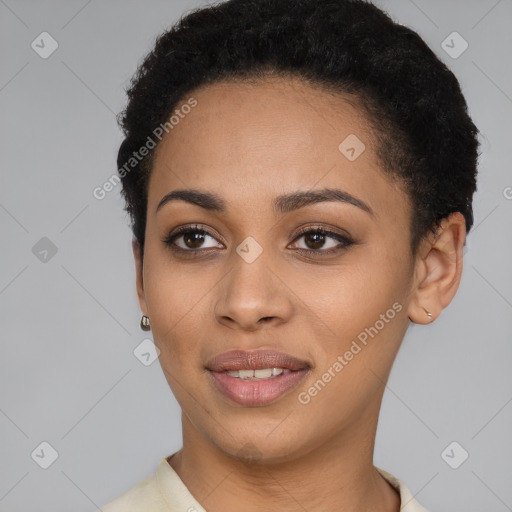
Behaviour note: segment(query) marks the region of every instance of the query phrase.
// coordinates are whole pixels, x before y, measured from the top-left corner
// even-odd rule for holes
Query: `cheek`
[[[310,310],[323,320],[326,326],[330,328],[329,337],[344,340],[352,338],[361,330],[371,325],[397,301],[402,302],[405,295],[406,283],[402,262],[386,256],[384,252],[374,254],[367,248],[363,248],[357,253],[353,253],[343,264],[333,268],[324,269],[320,272],[303,273],[301,280],[297,283],[301,288],[300,296],[304,297]]]
[[[379,284],[373,279],[370,285],[353,286],[351,290],[340,292],[332,295],[328,311],[324,313],[325,321],[336,335],[335,337],[317,337],[317,343],[314,351],[316,365],[313,376],[299,392],[297,400],[304,407],[299,409],[308,417],[320,419],[312,422],[317,426],[319,421],[324,429],[336,431],[341,424],[348,424],[354,418],[359,418],[376,406],[380,397],[383,384],[386,380],[407,327],[406,310],[396,291],[393,291],[386,279]],[[324,416],[326,410],[330,411],[328,418]],[[345,279],[343,284],[348,284],[349,280]]]
[[[315,312],[329,329],[316,332],[317,346],[315,353],[318,366],[316,373],[321,375],[329,370],[337,376],[333,381],[332,389],[339,388],[343,395],[357,391],[354,387],[367,385],[373,388],[377,378],[372,372],[384,378],[393,361],[407,328],[406,304],[409,260],[399,257],[391,248],[376,244],[379,250],[366,247],[355,255],[336,271],[315,280],[310,276],[305,278],[305,282],[308,287],[316,282],[315,294],[311,294],[308,303],[309,309]],[[340,364],[339,357],[343,358]]]
[[[163,256],[151,257],[149,251],[148,256],[147,272],[144,277],[144,287],[153,336],[156,344],[160,350],[160,359],[163,366],[179,368],[190,366],[197,361],[198,357],[192,357],[199,349],[198,343],[204,338],[204,326],[208,319],[208,292],[213,286],[215,282],[210,283],[205,279],[206,273],[183,271],[182,267],[172,264],[169,258]]]

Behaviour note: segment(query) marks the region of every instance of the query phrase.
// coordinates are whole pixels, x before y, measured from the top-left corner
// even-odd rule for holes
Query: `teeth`
[[[271,368],[267,368],[265,369],[258,369],[254,371],[254,377],[264,379],[268,378],[272,376],[272,370]]]
[[[254,377],[254,371],[252,370],[240,370],[239,373],[239,377],[243,379],[248,378]]]
[[[282,374],[286,374],[292,371],[288,369],[278,368],[266,368],[264,369],[250,370],[228,371],[227,373],[231,376],[236,378],[256,380],[261,379],[266,379],[274,377]]]

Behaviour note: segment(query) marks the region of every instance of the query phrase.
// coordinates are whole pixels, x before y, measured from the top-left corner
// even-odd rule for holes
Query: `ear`
[[[462,274],[463,264],[463,251],[466,235],[465,217],[459,212],[454,212],[442,221],[440,227],[435,235],[426,237],[420,245],[415,266],[414,288],[408,310],[408,317],[414,322],[420,324],[426,324],[431,322],[439,316],[441,312],[452,300],[459,286]],[[432,317],[428,316],[427,311],[431,313]]]
[[[137,240],[134,237],[132,240],[132,248],[135,262],[136,280],[136,287],[138,299],[141,310],[144,315],[148,316],[147,306],[145,298],[144,290],[143,273],[143,255],[141,247]]]

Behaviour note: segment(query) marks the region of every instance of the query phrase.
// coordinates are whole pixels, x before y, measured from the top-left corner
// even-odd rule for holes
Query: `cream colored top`
[[[197,501],[165,458],[161,458],[156,471],[152,476],[146,478],[101,508],[101,512],[207,512]],[[376,468],[393,487],[399,491],[401,502],[400,512],[427,512],[415,499],[404,483],[380,468]]]

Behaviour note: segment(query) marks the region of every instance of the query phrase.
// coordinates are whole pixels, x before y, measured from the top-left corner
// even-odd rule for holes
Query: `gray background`
[[[124,87],[157,35],[187,10],[204,2],[197,1],[0,0],[0,162],[1,170],[0,209],[1,237],[0,294],[1,336],[0,381],[0,508],[1,512],[93,511],[155,471],[157,461],[181,447],[180,413],[157,361],[147,367],[132,353],[146,336],[138,327],[140,312],[136,301],[130,232],[118,188],[99,201],[91,193],[115,172],[117,148],[122,139],[114,117],[125,105]],[[511,155],[512,73],[512,0],[462,1],[382,0],[379,4],[397,20],[416,29],[460,80],[473,118],[482,133],[479,186],[475,199],[475,226],[469,236],[462,282],[455,300],[431,326],[411,326],[395,364],[385,396],[377,437],[375,463],[404,480],[418,499],[428,510],[459,512],[512,510],[512,377],[512,269],[512,190]],[[48,31],[60,46],[51,56],[43,60],[30,46],[42,31]],[[470,44],[459,58],[449,57],[440,44],[455,30]],[[461,447],[449,452],[451,464],[460,462],[463,448],[470,456],[458,469],[452,469],[440,454],[455,440]],[[51,452],[36,450],[46,440],[60,455],[47,470],[38,465]],[[53,256],[47,241],[38,242],[45,236],[58,248]]]

